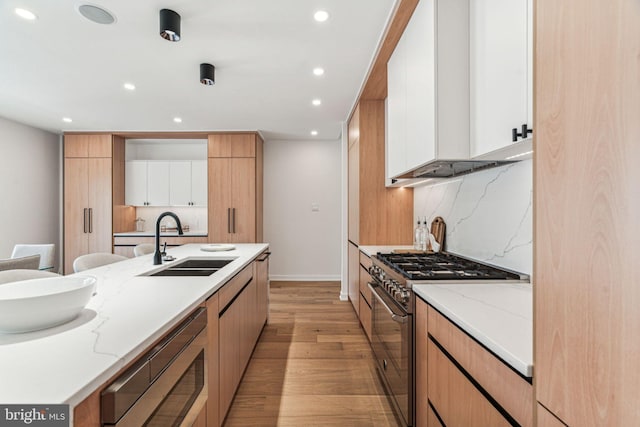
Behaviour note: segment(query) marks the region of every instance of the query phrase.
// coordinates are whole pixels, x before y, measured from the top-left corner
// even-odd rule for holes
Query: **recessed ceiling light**
[[[132,91],[136,89],[135,85],[131,83],[126,83],[123,85],[125,89]]]
[[[28,10],[20,8],[15,8],[15,13],[22,18],[28,20],[35,20],[37,17],[34,13]]]
[[[180,117],[176,117],[172,120],[176,123],[182,123],[182,119]]]
[[[71,123],[72,121],[72,119],[67,117],[62,118],[63,121],[67,123]]]
[[[329,17],[329,13],[323,10],[319,10],[314,13],[314,19],[318,22],[325,22]]]
[[[313,69],[313,74],[317,76],[322,76],[324,73],[324,69],[319,67]]]
[[[318,131],[314,130],[313,130],[309,133],[313,136],[317,136],[318,135]]]
[[[322,103],[320,99],[315,99],[311,101],[314,106],[318,106],[322,104],[320,103]]]
[[[112,13],[101,7],[95,5],[89,4],[80,4],[77,9],[80,14],[87,19],[95,23],[106,25],[112,24],[116,22],[116,17]]]

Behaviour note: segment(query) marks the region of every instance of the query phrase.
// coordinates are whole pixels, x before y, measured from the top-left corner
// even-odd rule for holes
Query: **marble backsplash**
[[[427,225],[437,216],[441,216],[446,224],[445,251],[457,254],[531,275],[533,259],[532,237],[533,233],[532,202],[533,191],[532,182],[532,159],[520,162],[419,187],[414,188],[414,225],[419,217],[427,216]]]
[[[180,220],[181,224],[189,226],[191,232],[199,231],[200,232],[207,232],[207,207],[136,207],[136,218],[141,218],[145,220],[145,231],[153,232],[155,229],[155,223],[159,215],[166,211],[170,211],[176,214]],[[161,223],[170,227],[175,227],[175,221],[170,217],[165,217]]]

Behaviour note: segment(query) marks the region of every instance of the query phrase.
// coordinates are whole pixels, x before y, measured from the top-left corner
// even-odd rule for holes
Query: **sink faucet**
[[[162,255],[160,250],[160,246],[159,242],[160,238],[160,224],[162,219],[166,216],[171,216],[175,220],[177,227],[179,236],[183,234],[181,223],[177,215],[172,212],[167,211],[159,215],[156,222],[155,235],[155,246],[154,261],[154,265],[158,265],[162,264]]]

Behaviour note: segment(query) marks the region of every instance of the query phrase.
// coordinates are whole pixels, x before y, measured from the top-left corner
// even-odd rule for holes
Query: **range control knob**
[[[409,291],[405,290],[404,289],[401,293],[401,298],[400,302],[405,303],[406,303],[409,301],[410,295]]]

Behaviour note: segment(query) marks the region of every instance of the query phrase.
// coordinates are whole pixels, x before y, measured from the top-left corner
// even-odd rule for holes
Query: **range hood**
[[[394,180],[398,179],[435,178],[448,178],[455,177],[488,169],[501,166],[532,158],[532,137],[526,139],[509,145],[508,146],[483,155],[469,159],[436,159],[421,165],[393,178]]]

